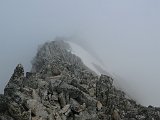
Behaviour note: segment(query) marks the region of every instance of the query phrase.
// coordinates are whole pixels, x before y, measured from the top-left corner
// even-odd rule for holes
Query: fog
[[[69,37],[82,45],[83,47],[88,49],[94,56],[98,56],[105,65],[107,70],[114,75],[122,88],[124,90],[133,98],[143,105],[151,105],[160,106],[160,97],[159,93],[160,89],[160,33],[160,0],[91,0],[78,0],[80,1],[72,0],[27,0],[24,1],[20,0],[1,0],[0,3],[0,73],[0,92],[3,93],[3,90],[11,75],[15,67],[18,63],[22,63],[25,67],[25,71],[29,71],[31,67],[30,62],[36,53],[38,45],[47,41],[55,40],[53,39],[57,36]]]

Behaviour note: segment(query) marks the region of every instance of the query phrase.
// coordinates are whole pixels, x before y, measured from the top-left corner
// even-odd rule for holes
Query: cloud
[[[98,56],[107,67],[107,69],[118,77],[117,79],[125,91],[126,91],[141,103],[145,105],[153,104],[154,105],[159,106],[160,97],[158,96],[160,88],[159,87],[159,78],[160,65],[159,63],[160,59],[159,54],[160,50],[159,46],[160,44],[159,37],[160,27],[159,20],[160,22],[159,6],[160,2],[157,0],[153,1],[145,0],[138,0],[130,1],[126,0],[118,1],[120,0],[110,1],[109,0],[103,1],[86,0],[77,1],[73,0],[67,1],[55,1],[51,0],[45,1],[41,0],[27,1],[15,0],[17,1],[0,1],[0,13],[1,17],[0,22],[0,56],[0,81],[1,79],[0,91],[2,92],[12,73],[15,67],[18,63],[22,63],[28,72],[31,66],[30,62],[36,53],[37,46],[45,42],[45,41],[52,40],[57,36],[72,37],[86,49],[87,49],[96,57]]]

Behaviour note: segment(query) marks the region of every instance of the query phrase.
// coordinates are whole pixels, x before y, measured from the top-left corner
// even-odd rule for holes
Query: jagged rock
[[[63,82],[60,80],[52,80],[51,78],[49,85],[49,89],[52,93],[57,90],[58,86]]]
[[[15,120],[13,118],[7,115],[0,115],[0,120]]]
[[[14,71],[14,72],[9,81],[4,90],[5,97],[6,95],[10,95],[14,94],[14,93],[18,87],[19,88],[22,87],[22,83],[24,76],[24,69],[22,65],[20,64],[18,64]]]
[[[109,94],[112,87],[113,81],[110,77],[105,75],[101,75],[99,79],[96,84],[96,96],[99,101],[105,106],[107,105]]]
[[[89,94],[89,93],[86,88],[85,88],[79,84],[77,80],[73,79],[71,83],[71,85],[72,85],[77,88],[86,93]]]
[[[32,117],[32,120],[43,120],[42,117]]]
[[[101,110],[103,105],[102,105],[100,101],[97,101],[97,109],[98,111]]]
[[[53,76],[57,76],[61,74],[60,70],[56,68],[53,68],[52,70],[52,74]]]
[[[21,120],[32,120],[31,115],[31,111],[30,110],[28,111],[23,112],[21,116]]]
[[[8,104],[8,106],[9,110],[8,110],[12,117],[15,117],[13,118],[17,119],[21,118],[21,112],[22,114],[20,106],[16,103],[15,102],[13,103]]]
[[[91,97],[95,96],[95,90],[96,89],[92,88],[90,90],[89,88],[89,93]]]
[[[58,97],[60,104],[62,108],[66,105],[66,102],[65,97],[63,92],[59,94]]]
[[[74,119],[77,120],[87,120],[94,119],[96,117],[94,115],[90,115],[87,111],[82,111],[82,112],[77,115],[77,114],[74,115]]]
[[[22,77],[24,77],[24,69],[22,65],[20,64],[18,64],[14,71],[14,72],[11,78],[12,80]]]
[[[36,100],[39,100],[40,99],[35,89],[32,89],[32,98]]]
[[[61,113],[65,113],[70,109],[70,105],[68,105],[70,104],[66,105],[62,108]]]
[[[112,116],[113,120],[121,120],[120,116],[117,110],[114,110]]]
[[[81,106],[80,105],[76,100],[72,99],[70,99],[71,109],[74,114],[79,114],[82,110]]]
[[[91,97],[87,94],[81,91],[77,88],[72,86],[65,83],[62,83],[59,87],[59,89],[64,91],[64,92],[69,94],[69,97],[75,99],[76,100],[81,104],[86,103],[87,106],[96,106],[96,100],[95,99]]]
[[[53,101],[58,101],[58,94],[55,92],[53,92],[51,98]]]
[[[84,111],[86,108],[86,104],[84,102],[81,106],[82,111]]]
[[[63,41],[54,41],[52,42],[46,42],[43,46],[39,48],[38,52],[32,62],[32,70],[26,73],[26,78],[24,75],[24,70],[22,65],[20,64],[17,65],[11,78],[6,86],[4,91],[4,95],[0,95],[0,120],[122,120],[160,120],[160,108],[154,107],[153,106],[145,107],[138,104],[134,100],[127,98],[125,93],[123,91],[116,89],[113,85],[113,80],[109,75],[104,75],[98,76],[94,73],[89,68],[84,65],[80,58],[70,52],[70,48],[68,44]]]
[[[0,113],[5,112],[7,108],[7,100],[4,95],[0,94]]]
[[[62,120],[62,119],[59,114],[58,111],[57,114],[56,112],[54,116],[55,120]]]

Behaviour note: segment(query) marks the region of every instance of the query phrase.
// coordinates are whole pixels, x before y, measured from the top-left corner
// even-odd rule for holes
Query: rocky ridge
[[[32,62],[33,63],[31,72],[24,73],[24,69],[21,64],[17,65],[12,76],[9,81],[4,90],[4,94],[0,96],[0,120],[160,120],[160,108],[155,107],[151,106],[146,107],[138,104],[134,100],[127,98],[124,92],[115,88],[113,84],[113,78],[107,75],[98,76],[87,67],[83,63],[80,58],[75,55],[71,53],[71,49],[68,43],[61,41],[55,41],[51,42],[46,42],[43,46],[39,48],[37,54]]]

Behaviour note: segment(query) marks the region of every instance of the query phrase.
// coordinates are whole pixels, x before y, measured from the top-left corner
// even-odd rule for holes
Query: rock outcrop
[[[24,76],[24,70],[22,65],[20,64],[16,67],[12,76],[4,90],[4,95],[0,95],[0,120],[160,120],[160,108],[152,107],[154,106],[145,107],[136,103],[134,100],[127,98],[124,92],[115,88],[113,85],[113,78],[107,75],[103,75],[99,76],[94,73],[88,68],[84,65],[80,58],[75,55],[71,53],[71,49],[68,44],[63,41],[54,41],[52,42],[46,43],[39,49],[37,54],[33,61],[32,60],[33,64],[31,72],[27,72]]]

